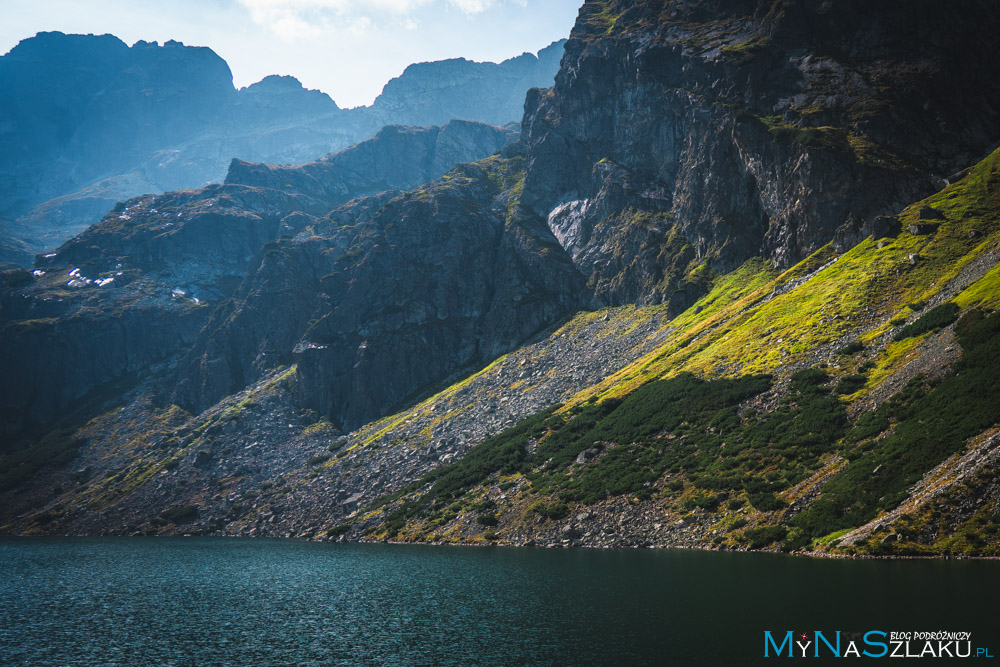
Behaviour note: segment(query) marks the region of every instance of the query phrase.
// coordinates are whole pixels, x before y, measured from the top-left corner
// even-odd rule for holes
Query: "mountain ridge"
[[[1000,201],[996,61],[982,41],[958,38],[992,31],[1000,15],[988,2],[950,13],[936,4],[723,1],[585,2],[552,89],[528,91],[519,141],[405,192],[387,191],[328,206],[327,193],[340,186],[318,165],[296,171],[233,163],[233,174],[266,186],[277,225],[219,300],[194,305],[186,291],[158,312],[178,326],[180,305],[203,313],[188,350],[172,352],[126,389],[101,398],[87,422],[66,425],[5,456],[8,533],[220,534],[321,539],[562,546],[680,546],[863,555],[995,555],[998,551],[995,401]],[[19,313],[38,276],[12,271],[2,293],[12,318],[3,329],[31,344],[46,340],[46,325]],[[222,228],[234,194],[254,199],[260,186],[232,182],[205,193],[233,193],[204,229]],[[140,202],[125,229],[159,224],[160,203]],[[196,205],[179,216],[186,226],[204,219]],[[983,67],[955,70],[958,52]],[[63,466],[46,469],[41,453]]]
[[[223,180],[231,158],[273,163],[300,164],[366,140],[386,125],[443,125],[456,118],[500,124],[520,120],[522,104],[510,105],[533,85],[548,85],[558,65],[563,43],[557,42],[535,55],[527,54],[499,63],[425,63],[420,69],[426,85],[414,87],[405,73],[371,106],[343,110],[323,92],[305,89],[294,77],[273,75],[242,89],[234,88],[228,64],[207,47],[190,47],[174,40],[161,44],[140,41],[130,47],[111,34],[98,37],[51,32],[24,40],[0,59],[0,82],[9,93],[0,107],[0,172],[6,176],[0,195],[0,214],[12,221],[4,231],[29,245],[36,253],[53,248],[101,218],[115,203],[139,195],[201,186]],[[23,252],[13,249],[0,259],[29,266]],[[446,69],[452,81],[440,79]]]
[[[276,168],[237,162],[228,182],[196,190],[144,196],[121,203],[100,222],[37,261],[35,272],[10,271],[3,274],[7,287],[25,288],[23,296],[9,298],[0,310],[4,343],[2,409],[5,436],[12,437],[23,428],[45,423],[67,404],[125,373],[135,373],[169,357],[205,324],[213,308],[230,298],[248,273],[254,273],[267,245],[285,236],[301,233],[305,239],[326,212],[354,197],[378,193],[387,184],[410,188],[448,169],[454,162],[482,158],[500,149],[510,141],[510,131],[476,123],[456,121],[442,128],[388,127],[368,141],[317,162],[294,168],[277,168],[287,175],[276,182],[261,178],[261,174],[275,174]],[[175,345],[143,340],[144,319],[151,313],[169,320],[175,313],[182,321]],[[123,343],[108,353],[97,331],[110,327]],[[32,364],[41,355],[52,365],[49,372],[40,374]],[[311,187],[319,175],[330,187],[318,191]],[[73,328],[81,328],[87,335],[73,335]]]

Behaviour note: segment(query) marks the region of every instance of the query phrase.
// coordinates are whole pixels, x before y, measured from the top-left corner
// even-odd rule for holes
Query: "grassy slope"
[[[716,281],[713,291],[671,323],[674,330],[663,345],[635,363],[573,398],[552,415],[542,415],[475,448],[466,459],[479,462],[474,468],[461,461],[438,471],[397,498],[385,499],[384,513],[392,519],[370,527],[370,536],[406,538],[503,539],[505,530],[525,523],[517,518],[493,522],[529,499],[534,514],[554,518],[606,495],[627,494],[642,502],[650,498],[675,512],[712,511],[724,527],[745,524],[714,543],[758,547],[783,543],[790,548],[835,548],[837,534],[887,511],[921,475],[964,446],[965,439],[1000,420],[989,404],[947,444],[929,443],[881,486],[861,489],[853,499],[847,479],[866,479],[885,457],[906,455],[910,436],[877,438],[884,428],[840,438],[857,420],[838,428],[803,430],[798,441],[782,435],[812,418],[828,424],[852,404],[877,397],[880,386],[930,347],[931,333],[893,340],[904,324],[916,322],[940,302],[952,300],[960,312],[995,309],[1000,300],[1000,271],[985,259],[1000,241],[1000,155],[997,151],[959,181],[900,214],[901,231],[892,238],[867,240],[838,257],[827,247],[781,275],[757,260]],[[666,442],[654,443],[650,434],[619,427],[638,395],[685,393],[696,378],[704,378],[710,395],[722,377],[738,383],[760,373],[773,376],[773,386],[750,402],[759,413],[748,411],[747,395],[734,396],[714,413],[688,419],[687,446],[680,430]],[[806,489],[810,477],[834,471],[830,497],[839,486],[845,511],[824,514],[819,502],[798,517],[784,507]],[[918,406],[963,411],[955,399],[964,382],[953,378],[943,384],[911,382]],[[934,235],[912,235],[906,228],[928,204],[939,212],[942,224]],[[494,484],[511,484],[520,479],[511,507],[482,505],[478,498]],[[802,372],[790,383],[793,373],[814,367],[832,377],[816,379],[817,401],[804,400]],[[571,462],[600,436],[608,452],[629,452],[628,456],[599,455],[582,465]],[[896,428],[900,421],[919,422],[924,416],[898,407],[881,426]],[[475,531],[449,529],[450,524],[473,512],[485,517]],[[961,543],[969,553],[992,553],[996,546],[988,539]],[[646,419],[668,413],[674,396],[652,405]],[[510,456],[527,440],[539,440],[536,454]],[[850,548],[861,551],[886,552],[872,540]],[[693,427],[718,430],[718,437],[697,437]],[[684,452],[710,455],[712,461],[695,463]],[[861,495],[891,488],[891,493],[864,499]],[[493,461],[489,449],[507,453]],[[663,434],[679,425],[663,424]],[[640,461],[625,469],[622,461]],[[951,537],[934,538],[939,546]]]

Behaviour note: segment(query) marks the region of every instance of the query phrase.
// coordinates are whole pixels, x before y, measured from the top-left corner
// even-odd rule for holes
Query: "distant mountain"
[[[401,76],[390,80],[374,103],[372,110],[392,119],[393,123],[420,125],[441,124],[453,118],[466,118],[494,124],[502,124],[514,120],[520,120],[524,110],[525,93],[529,88],[550,86],[559,66],[565,43],[563,39],[538,52],[537,57],[527,53],[500,63],[479,63],[461,59],[415,64],[407,67]]]
[[[6,219],[0,218],[0,265],[28,266],[33,260],[33,254],[27,244],[20,239],[22,235],[17,232],[17,225]]]
[[[345,111],[324,93],[306,89],[292,76],[271,76],[237,91],[228,64],[209,48],[187,46],[172,40],[162,45],[141,41],[130,47],[114,36],[72,35],[49,31],[24,40],[0,60],[0,216],[10,220],[0,230],[0,260],[30,265],[30,254],[54,247],[100,219],[115,203],[142,194],[197,187],[223,180],[232,158],[265,163],[302,164],[371,137],[383,126],[397,124],[427,126],[462,119],[501,124],[521,119],[524,95],[529,87],[552,85],[564,44],[559,41],[535,55],[525,54],[499,64],[477,63],[461,59],[414,65],[390,83],[374,105]]]
[[[382,129],[374,138],[315,162],[295,167],[277,167],[234,160],[224,184],[137,198],[119,204],[102,221],[40,259],[35,274],[19,269],[0,273],[0,417],[0,437],[49,420],[96,389],[131,373],[143,374],[193,340],[219,303],[228,301],[245,276],[258,270],[261,259],[273,256],[264,244],[297,235],[307,239],[329,224],[323,217],[332,209],[360,196],[392,197],[399,193],[376,194],[393,188],[408,189],[441,176],[453,165],[490,156],[516,138],[516,132],[469,121],[454,121],[442,127],[419,128],[391,126]],[[191,395],[216,397],[253,370],[225,369],[206,363],[187,362],[206,386],[190,390]],[[6,286],[23,286],[24,277],[44,292],[25,299],[4,297]],[[277,307],[265,316],[264,326],[294,327],[295,322],[281,323]],[[299,279],[313,280],[316,267],[299,266]],[[5,326],[15,320],[30,320],[32,324]]]

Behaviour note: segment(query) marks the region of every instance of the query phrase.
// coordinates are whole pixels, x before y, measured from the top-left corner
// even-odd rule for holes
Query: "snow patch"
[[[558,241],[562,248],[574,256],[583,248],[589,237],[589,229],[585,229],[585,220],[589,204],[589,199],[567,201],[555,207],[549,214],[547,220],[548,226]]]

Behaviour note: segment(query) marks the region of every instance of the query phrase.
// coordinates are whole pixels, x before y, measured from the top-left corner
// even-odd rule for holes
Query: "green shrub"
[[[756,528],[747,530],[738,537],[739,541],[745,544],[751,549],[762,549],[784,539],[788,533],[788,529],[783,526],[763,526]]]
[[[929,470],[963,448],[968,439],[1000,421],[1000,352],[1000,313],[970,323],[958,337],[964,353],[951,374],[935,385],[920,377],[914,378],[904,389],[877,410],[862,417],[847,437],[847,441],[860,442],[882,433],[894,421],[895,428],[891,435],[871,441],[867,448],[850,453],[848,467],[824,486],[822,494],[812,505],[792,519],[791,523],[815,538],[843,529],[856,527],[871,519],[879,512],[893,508],[905,498],[911,486]]]
[[[811,546],[812,540],[808,534],[800,528],[794,526],[786,535],[783,542],[782,549],[786,551],[793,551],[805,549]]]
[[[327,536],[332,538],[347,533],[353,526],[353,522],[345,522],[327,531]]]
[[[836,354],[843,356],[852,356],[864,350],[865,348],[864,344],[859,341],[854,341],[841,348]]]
[[[748,493],[748,499],[751,505],[756,509],[763,512],[780,510],[787,506],[785,502],[775,496],[774,493],[764,492]]]
[[[919,336],[929,332],[936,331],[949,325],[957,319],[960,310],[958,305],[952,302],[947,302],[932,309],[910,324],[904,327],[894,335],[894,340],[899,341],[911,337]]]
[[[797,392],[809,391],[827,383],[830,379],[829,375],[825,370],[814,367],[810,367],[796,372],[790,377],[790,390]]]
[[[864,387],[867,382],[867,378],[863,375],[859,374],[851,374],[840,379],[835,390],[837,394],[846,395],[852,394]]]
[[[651,497],[655,483],[668,471],[684,471],[694,478],[701,473],[715,473],[713,464],[728,436],[740,428],[738,404],[770,387],[770,376],[751,376],[735,379],[703,380],[685,372],[675,377],[647,383],[621,401],[606,401],[582,409],[543,440],[530,463],[537,461],[543,467],[528,474],[533,486],[541,493],[559,491],[564,499],[590,504],[611,496],[628,494],[643,499]],[[608,448],[600,459],[570,476],[566,470],[581,452],[595,443],[614,443],[618,445]],[[668,484],[668,489],[676,491],[683,487],[679,479]],[[704,458],[694,456],[698,450],[710,454]],[[670,440],[664,439],[667,433],[676,436]]]
[[[493,514],[479,514],[476,519],[478,524],[484,526],[490,526],[490,527],[498,525],[499,522],[497,517]]]
[[[720,497],[714,494],[699,493],[684,500],[682,504],[683,509],[690,511],[697,509],[713,510],[718,507],[720,501]]]
[[[56,519],[58,515],[50,511],[45,511],[36,515],[33,519],[33,523],[39,526],[44,526],[49,524]]]
[[[986,314],[981,309],[973,309],[963,314],[955,326],[955,332],[957,336],[962,337],[968,336],[974,327],[986,318]]]
[[[496,502],[488,498],[472,505],[472,510],[479,513],[484,513],[490,511],[496,507]]]
[[[558,501],[547,503],[541,503],[533,509],[534,511],[544,518],[549,519],[558,520],[563,518],[569,514],[569,508],[565,503]]]
[[[748,522],[745,518],[739,518],[734,521],[727,529],[728,533],[737,530],[738,530],[746,526]]]
[[[568,503],[592,504],[620,494],[641,500],[651,498],[666,473],[679,474],[664,486],[666,494],[682,492],[687,477],[699,491],[683,504],[688,509],[714,509],[734,492],[745,490],[754,506],[769,512],[786,506],[774,495],[814,473],[821,456],[834,450],[847,425],[845,408],[829,388],[830,376],[820,368],[808,368],[793,375],[786,399],[769,415],[742,417],[739,412],[742,402],[772,387],[769,375],[704,380],[689,373],[646,383],[623,399],[588,403],[556,415],[555,407],[535,415],[472,448],[461,460],[431,472],[394,494],[377,500],[372,509],[408,497],[383,519],[385,526],[401,527],[410,519],[420,515],[436,526],[451,519],[459,510],[445,509],[448,503],[495,476],[521,472],[530,482],[529,490],[542,498],[529,509],[546,518],[560,518],[568,512]],[[603,452],[585,466],[573,465],[580,453],[595,447]],[[538,443],[529,455],[526,443]],[[741,501],[730,501],[734,509]]]
[[[458,461],[428,473],[413,488],[432,482],[432,487],[418,506],[423,506],[439,499],[457,498],[495,473],[508,474],[520,471],[525,459],[525,444],[528,440],[539,437],[546,429],[546,423],[560,405],[556,405],[525,420],[476,446]]]

